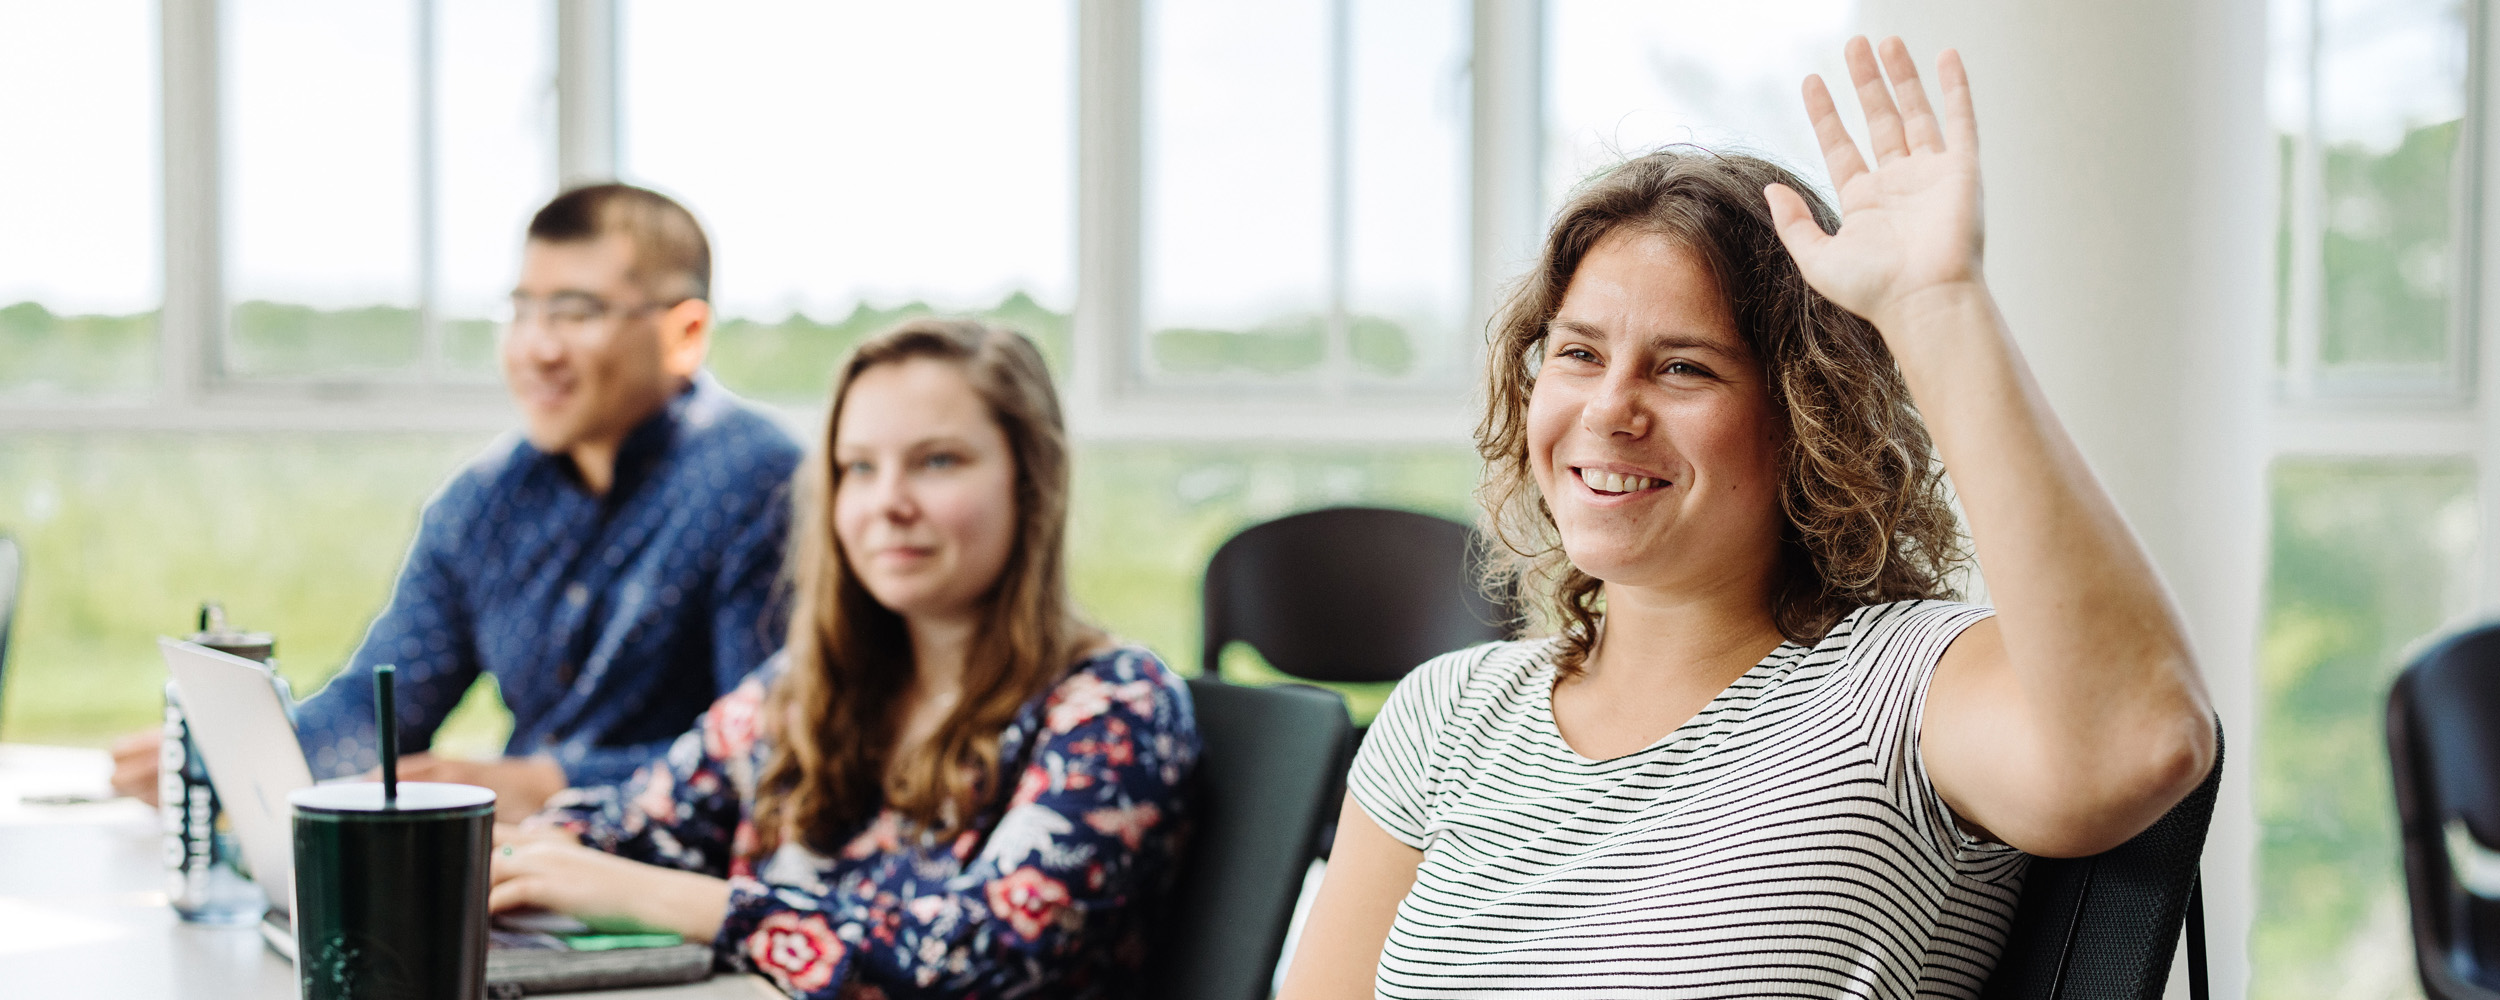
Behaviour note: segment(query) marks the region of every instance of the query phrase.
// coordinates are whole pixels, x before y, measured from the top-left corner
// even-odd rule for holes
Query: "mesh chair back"
[[[15,610],[18,602],[21,572],[21,554],[18,544],[8,535],[0,533],[0,692],[5,692],[5,671]]]
[[[2444,837],[2449,821],[2458,819],[2481,845],[2500,845],[2500,626],[2487,626],[2455,636],[2424,653],[2398,676],[2388,697],[2387,734],[2418,973],[2431,1000],[2500,996],[2500,903],[2464,892],[2451,866]]]
[[[1214,678],[1223,648],[1232,641],[1246,642],[1279,671],[1299,679],[1328,682],[1392,682],[1425,660],[1448,651],[1503,638],[1517,612],[1484,596],[1479,570],[1482,542],[1468,525],[1411,511],[1348,507],[1306,512],[1250,527],[1226,542],[1211,559],[1204,578],[1202,672]]]
[[[1342,697],[1332,692],[1301,686],[1253,688],[1194,679],[1190,682],[1203,749],[1192,789],[1192,827],[1185,861],[1150,974],[1153,995],[1181,1000],[1266,1000],[1287,929],[1316,848],[1322,821],[1332,816],[1335,773],[1350,750],[1350,723]]]
[[[2198,1000],[2206,996],[2198,866],[2222,774],[2222,749],[2218,730],[2215,764],[2203,782],[2150,828],[2112,850],[2081,859],[2035,858],[2030,863],[2007,944],[1981,995],[1993,1000],[2159,1000],[2185,925],[2190,945],[2190,992]]]

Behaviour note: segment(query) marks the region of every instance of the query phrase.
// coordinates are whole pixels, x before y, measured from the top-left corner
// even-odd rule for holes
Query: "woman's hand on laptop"
[[[404,755],[398,761],[399,780],[476,785],[496,792],[498,820],[514,823],[536,812],[548,798],[569,785],[561,766],[547,757],[509,757],[483,761],[444,757],[422,752]],[[379,769],[366,773],[365,779],[379,781]]]
[[[699,944],[717,937],[731,898],[728,882],[702,874],[644,864],[556,838],[541,839],[525,836],[500,839],[492,854],[489,908],[494,912],[534,906],[573,916],[602,931],[667,931]]]
[[[498,848],[517,847],[530,843],[547,842],[562,844],[579,844],[579,837],[575,832],[561,825],[540,818],[519,823],[497,822],[492,831],[493,845]]]

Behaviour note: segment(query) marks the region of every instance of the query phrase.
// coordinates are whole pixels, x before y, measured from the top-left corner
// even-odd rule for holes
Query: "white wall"
[[[2015,0],[1865,0],[1860,23],[1869,35],[1901,34],[1925,65],[1945,46],[1959,48],[1971,72],[1981,132],[1989,278],[2046,392],[2161,567],[2186,613],[2229,737],[2226,781],[2204,861],[2216,997],[2243,996],[2248,986],[2247,933],[2254,910],[2254,662],[2265,539],[2264,457],[2272,299],[2273,162],[2263,99],[2266,12],[2253,0],[2110,0],[2089,4]]]

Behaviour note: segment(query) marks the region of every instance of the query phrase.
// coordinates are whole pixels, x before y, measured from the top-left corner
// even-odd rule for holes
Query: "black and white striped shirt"
[[[1384,998],[1456,998],[1522,992],[1579,997],[1974,997],[2001,949],[2020,886],[2024,855],[1961,831],[1928,778],[1918,748],[1918,725],[1932,669],[1951,640],[1989,610],[1944,602],[1910,602],[1859,609],[1811,648],[1785,643],[1657,744],[1623,757],[1595,762],[1569,749],[1552,721],[1553,641],[1495,643],[1435,658],[1402,681],[1371,728],[1354,763],[1350,790],[1367,814],[1394,837],[1425,852],[1412,890],[1399,906],[1379,970],[1376,990]]]

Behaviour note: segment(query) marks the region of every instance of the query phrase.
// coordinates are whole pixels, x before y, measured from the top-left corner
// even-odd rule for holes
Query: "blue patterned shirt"
[[[541,452],[517,437],[500,441],[453,478],[429,504],[393,595],[346,668],[298,708],[298,736],[318,778],[361,773],[379,764],[370,670],[379,663],[396,664],[402,753],[421,751],[482,671],[493,676],[514,719],[507,755],[550,754],[575,786],[619,782],[659,755],[704,712],[780,646],[786,611],[776,589],[789,517],[789,488],[800,448],[769,418],[705,375],[630,433],[620,447],[611,488],[603,498],[587,491],[568,456]]]

